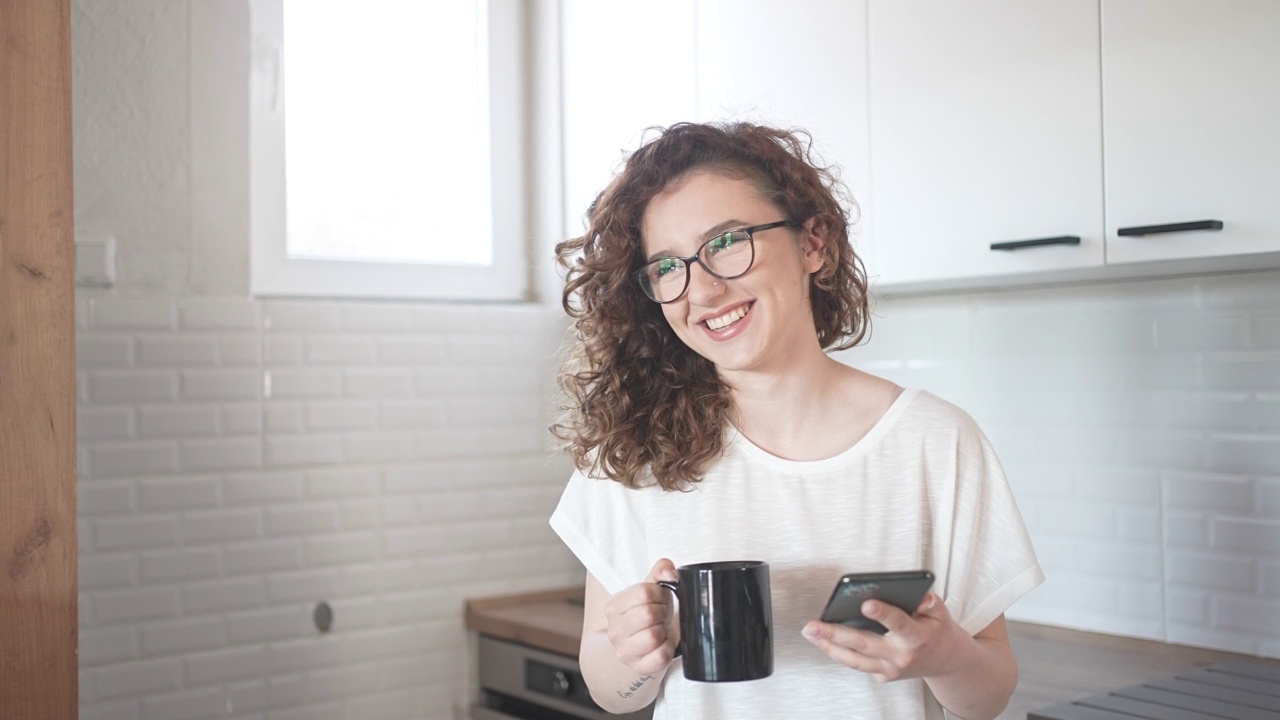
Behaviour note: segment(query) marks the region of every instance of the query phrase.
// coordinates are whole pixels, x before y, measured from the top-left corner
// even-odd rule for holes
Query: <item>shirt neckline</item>
[[[850,447],[831,457],[817,460],[791,460],[779,457],[761,448],[740,432],[735,425],[729,424],[730,435],[729,444],[740,449],[749,457],[768,465],[789,470],[814,470],[841,464],[867,451],[885,434],[920,391],[917,387],[906,387],[865,435],[860,438]]]

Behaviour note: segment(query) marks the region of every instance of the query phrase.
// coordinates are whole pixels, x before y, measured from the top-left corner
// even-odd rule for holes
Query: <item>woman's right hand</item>
[[[679,639],[679,626],[673,593],[656,582],[660,580],[674,582],[678,578],[674,564],[670,559],[662,558],[654,565],[645,581],[629,587],[612,596],[605,605],[607,635],[615,650],[618,660],[642,677],[662,672],[674,659]]]

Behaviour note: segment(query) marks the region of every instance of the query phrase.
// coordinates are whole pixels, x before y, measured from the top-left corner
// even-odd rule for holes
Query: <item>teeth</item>
[[[721,316],[707,320],[707,324],[710,329],[715,330],[722,329],[736,322],[746,315],[747,311],[746,306],[741,306]]]

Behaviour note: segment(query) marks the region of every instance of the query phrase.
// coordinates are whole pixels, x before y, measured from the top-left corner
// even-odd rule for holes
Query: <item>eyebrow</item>
[[[749,226],[749,223],[736,219],[729,219],[719,223],[705,231],[699,244],[699,247],[708,240],[717,236],[731,229],[741,228]],[[653,253],[647,258],[646,262],[651,262],[660,258],[680,257],[668,249],[661,249]]]

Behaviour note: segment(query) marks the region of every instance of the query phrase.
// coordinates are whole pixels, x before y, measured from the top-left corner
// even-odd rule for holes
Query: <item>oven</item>
[[[472,708],[471,720],[603,720],[617,718],[628,720],[648,720],[652,715],[652,706],[638,712],[624,715],[613,715],[603,710],[591,699],[576,658],[481,634],[478,639],[478,663],[480,702]]]

